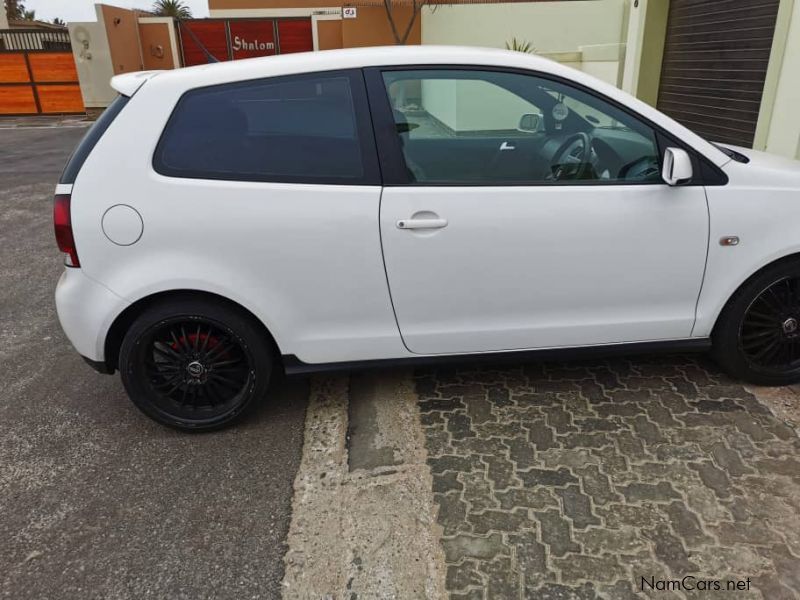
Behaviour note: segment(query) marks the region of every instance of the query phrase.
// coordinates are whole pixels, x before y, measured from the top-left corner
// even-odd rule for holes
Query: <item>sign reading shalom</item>
[[[271,19],[245,18],[237,19],[200,19],[183,21],[181,28],[181,41],[185,66],[208,64],[208,52],[220,61],[241,59],[313,50],[313,38],[310,18],[287,17]]]
[[[275,46],[274,42],[264,42],[256,38],[255,40],[249,41],[238,36],[234,36],[232,43],[232,49],[236,52],[244,50],[249,51],[261,51],[274,50]]]
[[[232,55],[235,59],[272,55],[276,54],[274,23],[272,20],[230,20],[230,40]]]

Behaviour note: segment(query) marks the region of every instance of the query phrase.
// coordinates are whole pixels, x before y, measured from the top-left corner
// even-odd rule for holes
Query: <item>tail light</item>
[[[70,204],[71,196],[67,194],[60,194],[55,196],[54,201],[54,214],[53,212],[55,236],[60,251],[67,254],[65,265],[73,267],[80,267],[77,251],[74,240],[71,222]]]

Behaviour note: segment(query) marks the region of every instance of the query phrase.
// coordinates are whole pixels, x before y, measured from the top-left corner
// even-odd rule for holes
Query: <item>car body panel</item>
[[[74,236],[80,249],[82,270],[130,302],[170,290],[196,290],[217,294],[236,302],[259,318],[273,335],[282,352],[291,352],[311,362],[329,360],[334,356],[362,359],[365,353],[387,358],[405,352],[398,334],[385,277],[377,219],[381,187],[370,185],[327,185],[224,181],[166,177],[154,172],[152,161],[155,146],[170,114],[169,102],[177,102],[184,88],[175,88],[170,95],[163,90],[149,87],[161,78],[157,76],[136,94],[89,155],[74,184],[72,214]],[[140,241],[130,246],[117,246],[105,236],[99,224],[105,210],[116,203],[131,206],[141,215],[144,226]]]
[[[784,257],[800,253],[800,162],[787,159],[748,149],[731,147],[750,158],[749,164],[732,161],[723,168],[730,178],[727,186],[706,188],[710,212],[710,246],[703,288],[698,304],[694,336],[705,337],[711,334],[718,315],[734,292],[752,275],[765,266]],[[740,240],[737,246],[721,246],[720,239],[734,235]]]
[[[719,149],[641,101],[586,74],[536,56],[490,49],[423,46],[340,50],[287,55],[206,65],[167,72],[117,76],[113,86],[134,96],[95,146],[68,192],[73,193],[72,223],[82,269],[68,269],[56,292],[59,315],[69,338],[87,359],[104,361],[104,340],[113,322],[126,307],[153,294],[178,290],[198,290],[221,295],[243,306],[267,326],[282,352],[306,363],[342,363],[415,357],[402,340],[392,304],[394,292],[401,321],[409,308],[422,318],[435,290],[446,290],[435,310],[453,335],[446,345],[410,344],[417,354],[483,352],[515,348],[559,348],[594,344],[707,337],[729,296],[761,266],[800,250],[796,221],[800,213],[800,177],[796,163],[784,163],[751,153],[751,164],[736,163]],[[704,187],[628,186],[617,197],[589,202],[597,188],[561,186],[546,190],[518,187],[501,206],[477,207],[484,190],[443,187],[425,200],[441,202],[442,212],[462,199],[467,226],[452,247],[437,250],[450,263],[437,271],[435,264],[425,264],[423,252],[406,248],[415,234],[391,229],[398,215],[422,206],[411,187],[384,188],[377,185],[327,185],[221,181],[164,177],[152,169],[156,143],[181,95],[199,87],[299,73],[386,66],[427,64],[489,66],[549,74],[595,90],[642,116],[723,169],[731,181],[722,185]],[[117,246],[106,237],[100,224],[105,210],[116,204],[131,205],[144,222],[141,240],[130,246]],[[506,271],[489,326],[502,331],[480,333],[478,324],[469,322],[478,301],[492,303],[491,286],[497,287],[502,269]],[[566,189],[578,214],[559,234],[553,206]],[[389,289],[383,253],[389,265],[407,259],[408,289]],[[528,289],[518,298],[512,298],[519,275],[545,279],[548,295],[539,299]],[[583,321],[587,337],[576,336],[580,293],[589,308],[601,303],[605,312]],[[558,249],[558,256],[535,259],[533,275],[526,271],[525,252]],[[519,199],[530,192],[550,197],[545,204],[526,204]],[[626,196],[641,188],[653,213]],[[721,247],[718,238],[737,234],[743,241],[736,247]],[[451,264],[457,254],[474,263],[456,274]],[[531,316],[545,301],[558,304],[544,314]],[[614,237],[625,237],[625,244],[599,250]],[[646,305],[638,307],[623,298],[626,291]],[[489,215],[494,236],[479,228]],[[413,259],[426,274],[414,281]],[[531,243],[524,237],[531,228],[539,234]],[[475,247],[487,252],[475,262]],[[458,332],[459,323],[472,333]],[[626,220],[614,220],[619,210]],[[691,308],[697,302],[695,323]]]
[[[428,354],[577,346],[691,337],[695,307],[702,282],[708,239],[708,214],[703,186],[672,188],[665,185],[572,186],[449,187],[402,186],[385,188],[381,205],[381,228],[387,273],[398,322],[406,346],[415,353]],[[434,230],[400,230],[396,224],[422,212],[448,220],[447,227]]]
[[[195,290],[211,292],[237,302],[258,317],[273,334],[281,349],[313,362],[339,356],[360,359],[364,352],[386,358],[402,351],[382,264],[379,234],[376,225],[380,188],[371,186],[324,186],[188,180],[156,177],[146,184],[139,182],[136,198],[120,192],[114,202],[131,205],[141,214],[145,229],[139,242],[130,247],[111,244],[97,225],[96,213],[88,202],[77,202],[73,213],[76,240],[81,247],[82,270],[131,302],[158,293],[173,290]],[[102,183],[86,178],[78,189],[103,190]],[[221,202],[234,219],[219,218]],[[179,228],[168,215],[181,214]],[[79,192],[84,200],[94,198],[91,191]],[[169,201],[169,212],[158,205]]]
[[[117,75],[111,78],[110,84],[112,89],[125,96],[133,96],[141,86],[154,77],[166,71],[155,70],[153,71],[139,71]]]
[[[56,305],[58,318],[66,335],[78,352],[83,356],[94,361],[103,361],[107,333],[114,319],[129,306],[130,302],[111,291],[105,286],[89,277],[83,269],[65,268],[56,286]]]

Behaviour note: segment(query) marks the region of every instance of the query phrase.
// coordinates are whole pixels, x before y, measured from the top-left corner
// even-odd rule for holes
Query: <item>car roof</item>
[[[382,66],[441,64],[470,64],[486,66],[500,66],[524,68],[550,72],[559,70],[560,64],[538,56],[491,48],[425,45],[421,46],[386,46],[340,49],[286,54],[204,64],[168,71],[153,71],[122,74],[112,78],[112,87],[124,95],[131,95],[147,80],[158,74],[161,83],[168,81],[175,84],[192,82],[192,87],[197,87],[248,79],[298,73]]]
[[[501,67],[526,70],[552,75],[580,84],[631,108],[702,153],[717,166],[722,166],[730,161],[729,157],[713,145],[647,104],[614,86],[585,73],[543,57],[526,53],[493,48],[425,45],[352,48],[287,54],[206,64],[169,71],[124,74],[112,79],[112,86],[121,93],[130,95],[141,87],[145,81],[152,81],[145,87],[158,89],[162,93],[173,91],[179,94],[195,88],[276,76],[335,70],[386,66],[463,65]]]
[[[245,69],[262,65],[267,68],[292,68],[301,71],[312,71],[408,64],[432,64],[448,62],[455,64],[470,64],[510,66],[516,63],[530,65],[535,64],[544,69],[558,65],[558,63],[539,56],[494,48],[427,45],[399,45],[340,49],[276,55],[230,62],[201,65],[190,69],[210,73],[226,68],[230,63]]]

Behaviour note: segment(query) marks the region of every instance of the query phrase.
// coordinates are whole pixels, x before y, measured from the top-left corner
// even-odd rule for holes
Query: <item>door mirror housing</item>
[[[669,186],[677,186],[690,182],[693,176],[693,168],[690,155],[685,150],[678,148],[670,147],[665,150],[664,161],[662,169],[662,178]]]
[[[526,113],[521,116],[517,129],[521,132],[530,133],[537,133],[540,131],[541,123],[541,115],[534,113]]]

